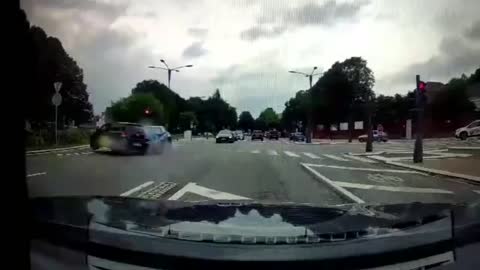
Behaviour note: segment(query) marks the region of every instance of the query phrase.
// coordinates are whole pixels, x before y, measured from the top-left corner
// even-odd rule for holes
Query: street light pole
[[[179,69],[187,67],[193,67],[193,65],[189,65],[179,66],[174,68],[170,68],[164,59],[161,59],[160,62],[162,62],[164,64],[165,68],[164,67],[154,66],[152,65],[147,67],[150,68],[155,69],[159,69],[166,70],[167,72],[167,84],[169,89],[170,89],[170,85],[172,73],[172,71],[179,72],[181,71]]]
[[[312,95],[311,90],[313,86],[313,76],[319,75],[323,73],[322,72],[314,74],[314,72],[317,68],[318,67],[314,66],[310,74],[305,73],[296,71],[288,71],[291,73],[303,75],[309,79],[309,83],[310,89],[307,91],[309,100],[307,108],[307,116],[306,133],[306,141],[307,143],[311,143],[312,137],[312,129],[313,131],[312,125],[313,121],[312,116],[313,112],[312,99]]]

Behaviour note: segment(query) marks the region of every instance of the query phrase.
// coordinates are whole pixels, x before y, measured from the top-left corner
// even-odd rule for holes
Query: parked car
[[[171,134],[166,130],[164,126],[144,126],[144,127],[148,141],[148,151],[152,153],[163,153],[163,152],[171,147],[172,139]]]
[[[387,142],[388,140],[388,135],[386,132],[375,130],[373,130],[373,141],[382,142]],[[359,142],[366,142],[368,137],[367,134],[363,134],[365,135],[360,135],[358,138]]]
[[[242,130],[238,130],[234,131],[234,133],[236,140],[244,140],[245,138],[244,134]]]
[[[293,132],[295,133],[291,133],[289,139],[292,141],[305,141],[305,136],[300,132]]]
[[[475,120],[466,126],[460,128],[455,131],[455,137],[462,139],[460,140],[465,140],[469,137],[480,136],[480,120]]]
[[[235,139],[233,132],[230,130],[221,130],[216,136],[216,143],[232,143],[236,140]]]
[[[130,153],[134,152],[144,154],[147,152],[149,145],[149,139],[148,139],[143,125],[137,123],[118,122],[114,123],[108,123],[103,125],[92,134],[90,138],[90,146],[92,150],[97,150],[100,148],[106,148],[114,152]]]
[[[268,139],[273,140],[273,139],[278,140],[280,136],[280,132],[279,131],[275,131],[275,130],[273,131],[269,131],[267,137]]]
[[[260,130],[254,130],[252,133],[251,139],[252,141],[255,140],[259,140],[263,141],[264,139],[264,135],[262,131]]]

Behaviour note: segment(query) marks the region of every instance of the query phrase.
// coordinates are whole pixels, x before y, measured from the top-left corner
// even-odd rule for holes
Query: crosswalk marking
[[[304,152],[303,153],[304,155],[310,158],[315,159],[320,159],[320,157],[312,153]]]
[[[268,154],[271,155],[277,156],[279,154],[274,150],[270,150],[269,149]]]
[[[252,150],[251,153],[255,154],[259,154],[261,152],[258,150]]]
[[[346,157],[359,161],[367,163],[378,163],[374,161],[363,157],[356,156],[344,155]]]
[[[300,157],[300,156],[293,152],[288,151],[284,151],[285,154],[291,157]]]
[[[329,154],[323,154],[323,156],[324,156],[331,159],[339,161],[348,161],[350,160],[341,157]]]

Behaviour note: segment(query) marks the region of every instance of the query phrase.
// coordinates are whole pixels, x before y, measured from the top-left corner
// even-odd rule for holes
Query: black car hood
[[[190,240],[197,240],[200,234],[216,236],[242,237],[274,237],[315,236],[319,239],[374,237],[400,232],[405,229],[412,228],[447,218],[454,209],[466,209],[472,220],[480,220],[479,205],[424,204],[420,203],[381,205],[352,204],[327,207],[304,204],[269,204],[247,201],[226,202],[218,201],[195,203],[160,200],[148,200],[124,197],[59,197],[55,198],[39,198],[31,200],[34,222],[49,223],[88,228],[93,223],[108,227],[134,232],[146,232],[153,235],[175,237]]]

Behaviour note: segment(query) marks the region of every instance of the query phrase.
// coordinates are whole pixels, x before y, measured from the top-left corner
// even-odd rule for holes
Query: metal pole
[[[168,69],[168,88],[170,89],[171,74],[171,69]]]
[[[423,162],[423,121],[424,109],[422,97],[420,91],[419,92],[420,75],[416,75],[416,101],[417,113],[416,134],[416,138],[414,146],[413,161],[415,163],[419,163]]]
[[[312,100],[312,95],[311,91],[312,87],[312,79],[313,75],[308,75],[310,88],[308,91],[309,95],[308,108],[307,122],[306,129],[306,143],[311,143],[312,141],[312,126],[311,128],[312,122],[312,105],[313,107]]]
[[[367,112],[367,133],[366,152],[372,152],[373,150],[373,144],[372,146],[373,136],[372,123],[370,105],[369,95],[368,91],[365,95],[365,104]]]
[[[57,127],[58,123],[58,106],[55,106],[55,144],[58,145],[58,135],[57,137],[58,129]]]

